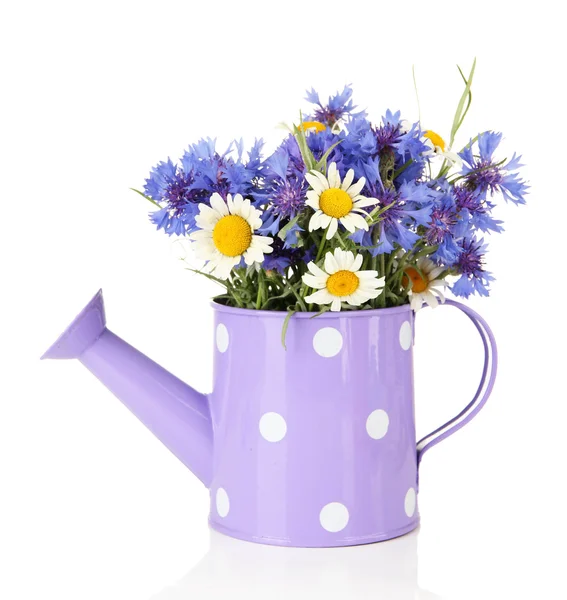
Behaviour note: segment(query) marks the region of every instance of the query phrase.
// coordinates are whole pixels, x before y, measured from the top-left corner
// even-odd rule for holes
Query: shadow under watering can
[[[414,408],[413,353],[415,314],[408,305],[383,309],[320,313],[298,313],[289,320],[285,349],[280,340],[286,312],[238,309],[215,303],[215,348],[212,393],[205,395],[193,389],[107,329],[103,301],[100,290],[42,358],[77,359],[89,369],[209,488],[211,495],[210,525],[215,529],[233,537],[266,544],[302,547],[352,546],[390,539],[412,531],[420,524],[417,503],[419,461],[427,450],[469,422],[483,406],[491,391],[496,373],[496,344],[487,323],[470,308],[450,300],[444,305],[459,308],[469,317],[481,336],[486,356],[481,381],[474,399],[455,417],[416,444]]]
[[[250,600],[280,599],[311,600],[377,599],[382,600],[441,600],[439,596],[421,589],[418,584],[417,532],[380,544],[357,546],[339,549],[283,548],[249,543],[227,537],[212,531],[209,551],[194,568],[177,583],[152,596],[150,600],[217,600],[221,598],[246,598]]]

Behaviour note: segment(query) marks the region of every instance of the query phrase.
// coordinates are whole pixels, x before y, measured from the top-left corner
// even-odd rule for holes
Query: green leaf
[[[159,208],[161,208],[161,206],[155,201],[151,198],[146,195],[142,192],[134,188],[128,188],[131,190],[135,192]]]
[[[292,291],[288,289],[288,290],[279,295],[269,297],[263,304],[261,308],[263,310],[267,309],[267,306],[273,301],[283,299],[292,295]]]
[[[462,123],[472,97],[471,90],[472,83],[476,66],[476,59],[475,57],[468,79],[466,79],[462,73],[462,72],[459,66],[458,68],[466,83],[465,88],[458,104],[452,126],[449,147],[452,147],[456,134]],[[465,111],[465,103],[469,98],[469,104]]]
[[[289,322],[291,318],[297,311],[293,309],[289,309],[288,311],[282,327],[281,338],[282,346],[283,346],[285,350],[287,350],[286,343],[285,343],[287,331],[289,324]]]
[[[344,140],[339,140],[330,146],[330,147],[316,164],[314,169],[321,171],[324,175],[327,170],[327,160],[330,154],[336,146],[338,146]]]
[[[227,288],[230,287],[229,283],[225,280],[223,280],[203,271],[191,268],[187,268],[186,270],[202,275],[213,281],[214,281]]]
[[[330,307],[326,306],[325,306],[318,312],[309,318],[312,319],[313,319],[329,311],[330,311]]]
[[[394,180],[410,166],[414,161],[415,160],[411,159],[407,161],[406,162],[406,163],[394,171],[392,178]]]
[[[470,85],[469,87],[469,91],[467,100],[467,104],[462,116],[459,122],[457,129],[458,130],[464,121],[466,114],[467,114],[472,103],[472,92],[470,89]],[[468,84],[467,80],[460,67],[457,65],[458,70],[466,85]]]
[[[316,163],[314,156],[309,148],[307,143],[306,132],[303,126],[303,119],[301,111],[300,113],[300,121],[301,127],[294,126],[294,134],[297,140],[302,157],[305,165],[308,171],[315,169]]]
[[[253,275],[257,272],[256,265],[258,263],[254,263],[252,264],[247,266],[246,269],[246,273],[245,277],[248,279],[250,279],[252,275]]]
[[[417,258],[430,255],[434,253],[438,248],[438,245],[433,245],[431,246],[427,246],[425,247],[420,251],[413,256]]]
[[[416,99],[418,111],[418,117],[420,124],[421,122],[421,113],[419,97],[417,84],[416,80],[415,69],[415,65],[412,65],[412,72],[414,88]]]
[[[285,240],[285,238],[289,230],[298,222],[300,215],[296,215],[296,217],[295,217],[291,220],[279,231],[277,235],[281,240]]]

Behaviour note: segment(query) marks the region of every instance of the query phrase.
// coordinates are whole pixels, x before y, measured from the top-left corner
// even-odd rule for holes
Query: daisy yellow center
[[[442,137],[433,131],[429,130],[424,132],[424,136],[432,142],[435,147],[441,148],[441,151],[445,152],[446,148],[446,144]]]
[[[405,274],[402,279],[402,284],[406,287],[411,279],[412,285],[412,291],[415,293],[420,293],[426,291],[428,287],[428,280],[422,275],[413,267],[409,267],[405,269]]]
[[[327,291],[332,295],[341,297],[350,295],[356,291],[359,286],[360,280],[356,274],[347,270],[341,270],[329,276],[326,285]]]
[[[304,131],[313,130],[318,133],[324,131],[327,127],[322,123],[315,121],[302,122],[301,127]]]
[[[320,208],[324,214],[336,218],[340,218],[346,216],[352,210],[353,204],[352,199],[347,192],[338,188],[331,188],[322,192],[319,201]]]
[[[244,253],[250,246],[252,239],[252,230],[249,224],[243,217],[236,215],[228,215],[221,218],[215,226],[212,235],[214,244],[220,253],[226,256],[235,257]]]

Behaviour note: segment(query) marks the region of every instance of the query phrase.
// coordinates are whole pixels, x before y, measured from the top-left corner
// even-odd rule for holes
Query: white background
[[[517,3],[250,2],[67,2],[55,1],[4,4],[0,14],[0,167],[2,175],[0,314],[0,597],[125,600],[238,597],[257,598],[319,597],[448,598],[560,598],[565,592],[565,382],[565,234],[563,25],[548,1],[520,10]],[[208,551],[207,490],[77,362],[39,362],[39,357],[100,286],[104,288],[109,326],[135,346],[204,392],[210,386],[212,349],[210,297],[217,291],[210,283],[183,270],[174,244],[147,221],[148,205],[127,188],[140,187],[151,166],[169,155],[174,158],[201,136],[219,137],[222,146],[232,138],[264,136],[272,149],[283,134],[274,125],[295,119],[306,88],[313,86],[324,96],[352,82],[357,103],[377,119],[388,108],[402,110],[406,119],[418,119],[410,67],[415,63],[424,125],[446,136],[462,86],[455,63],[467,68],[478,57],[473,106],[457,144],[489,127],[505,133],[504,153],[522,152],[532,190],[527,207],[503,206],[497,210],[508,231],[491,239],[488,267],[497,277],[491,297],[467,302],[490,322],[498,339],[501,359],[499,379],[490,403],[473,423],[428,454],[422,466],[420,502],[422,525],[419,534],[388,543],[355,549],[309,552],[259,547],[214,536],[210,554],[192,571]],[[418,432],[426,433],[469,401],[480,367],[480,345],[470,324],[451,308],[420,313],[415,351]],[[396,574],[402,560],[411,566],[403,576]]]

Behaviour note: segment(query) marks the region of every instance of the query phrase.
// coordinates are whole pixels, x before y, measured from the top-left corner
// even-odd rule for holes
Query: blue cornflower
[[[290,219],[292,218],[305,207],[305,200],[308,187],[304,178],[299,179],[297,176],[292,175],[287,178],[273,181],[272,189],[270,193],[270,201],[273,214],[279,216]]]
[[[339,167],[343,165],[342,149],[341,146],[346,136],[346,132],[335,132],[328,128],[324,129],[326,130],[316,133],[311,133],[307,135],[307,143],[309,148],[312,152],[316,160],[319,160],[331,146],[340,142],[331,152],[327,160],[327,164],[336,163]]]
[[[166,162],[160,162],[151,172],[145,183],[144,190],[147,195],[163,207],[150,215],[150,220],[157,225],[157,229],[162,229],[169,234],[183,235],[195,225],[194,218],[199,211],[198,203],[206,200],[208,196],[203,190],[193,188],[194,176],[192,172],[187,173],[181,168],[175,166],[169,158]]]
[[[303,248],[293,248],[286,246],[282,240],[276,236],[271,247],[273,252],[265,255],[262,267],[267,271],[274,270],[281,274],[285,274],[288,268],[293,264],[297,264],[301,262],[309,262],[312,258],[312,252],[308,252]]]
[[[256,140],[245,161],[242,141],[232,143],[224,153],[220,154],[216,151],[214,140],[209,138],[200,140],[185,152],[178,167],[169,159],[153,168],[144,186],[145,193],[160,205],[160,209],[150,215],[151,221],[170,235],[182,235],[191,232],[195,227],[195,217],[199,211],[199,203],[208,202],[212,194],[217,192],[224,198],[229,194],[241,194],[245,197],[251,196],[256,182],[261,174],[262,168],[261,150],[263,144],[262,140]]]
[[[308,102],[317,106],[309,120],[317,121],[326,125],[331,128],[338,122],[353,114],[353,112],[356,108],[352,100],[352,88],[347,84],[342,92],[338,92],[333,96],[329,97],[328,103],[323,105],[317,92],[313,89],[307,92],[306,98]],[[356,114],[360,115],[365,114],[364,111]]]
[[[459,243],[461,250],[459,257],[455,266],[457,271],[461,276],[451,288],[452,292],[457,296],[461,296],[467,298],[472,294],[477,293],[483,296],[489,296],[488,285],[495,279],[490,273],[484,270],[484,255],[486,251],[486,245],[483,239],[479,240],[473,237],[462,239]]]
[[[432,208],[431,201],[433,197],[433,193],[427,186],[413,182],[403,183],[398,192],[391,190],[386,190],[378,196],[381,207],[390,206],[382,216],[383,220],[379,223],[380,231],[380,245],[377,250],[378,254],[392,251],[394,242],[406,250],[411,249],[420,238],[416,231],[417,226],[421,225],[425,226],[429,221]]]
[[[428,246],[438,246],[438,248],[431,258],[435,260],[441,261],[448,265],[453,265],[457,260],[462,250],[457,241],[458,237],[462,237],[462,232],[456,230],[463,229],[463,225],[458,208],[453,197],[448,193],[442,193],[434,202],[429,222],[424,234],[425,241]]]
[[[372,125],[365,117],[355,117],[348,122],[347,131],[338,147],[342,155],[343,161],[343,168],[346,170],[353,168],[357,179],[363,176],[361,172],[361,164],[371,160],[377,156],[378,152],[377,142],[374,133]]]
[[[263,188],[255,193],[257,200],[266,205],[267,221],[271,225],[277,222],[274,228],[279,225],[280,219],[288,220],[294,218],[305,206],[305,200],[308,184],[304,176],[306,170],[296,140],[290,135],[280,146],[265,162],[263,174]]]
[[[364,165],[367,178],[366,195],[377,199],[379,207],[388,209],[381,216],[381,221],[370,229],[369,233],[356,232],[351,237],[356,243],[366,247],[373,256],[393,252],[395,243],[407,250],[412,249],[421,236],[417,232],[417,226],[426,226],[429,222],[435,191],[424,184],[413,182],[404,182],[398,190],[384,188],[377,171],[377,162],[369,162]],[[374,244],[372,240],[378,240]]]
[[[260,176],[261,168],[260,156],[263,140],[257,140],[249,153],[249,160],[244,162],[242,141],[232,142],[224,153],[220,154],[216,151],[215,140],[208,138],[190,146],[182,158],[181,162],[185,171],[194,173],[195,179],[193,187],[205,190],[211,195],[216,192],[226,199],[227,194],[240,194],[244,197],[252,195],[255,179]],[[232,155],[236,148],[236,158]]]
[[[422,135],[419,124],[415,123],[410,126],[402,121],[400,111],[393,113],[387,110],[381,124],[373,129],[376,140],[376,153],[384,163],[390,162],[393,170],[401,172],[397,178],[399,182],[406,182],[419,179],[422,174],[425,163],[424,153],[429,149],[422,139]]]
[[[494,208],[494,204],[485,199],[475,190],[471,190],[464,186],[454,186],[453,193],[457,210],[463,214],[462,219],[468,218],[472,226],[484,232],[489,232],[491,231],[499,233],[504,231],[501,220],[494,219],[489,212]]]
[[[493,156],[494,152],[502,140],[502,134],[488,131],[479,135],[477,144],[478,150],[478,155],[473,154],[473,145],[472,140],[459,155],[464,163],[462,172],[465,180],[465,187],[471,191],[475,191],[484,199],[489,191],[491,195],[497,192],[501,192],[504,198],[518,204],[525,204],[525,194],[529,188],[516,172],[521,166],[520,161],[521,157],[514,154],[511,160],[504,165],[494,161]]]
[[[377,153],[387,148],[394,148],[401,138],[403,134],[401,120],[401,112],[399,111],[393,113],[388,109],[382,119],[382,123],[378,126],[374,128],[374,132],[377,144]]]

